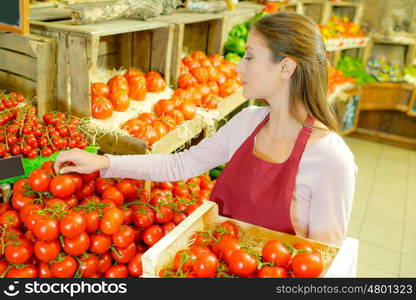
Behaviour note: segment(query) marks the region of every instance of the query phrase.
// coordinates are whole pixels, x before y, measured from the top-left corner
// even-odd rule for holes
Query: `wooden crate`
[[[327,24],[331,16],[348,17],[353,23],[360,24],[363,15],[364,7],[364,3],[361,1],[356,3],[346,2],[334,2],[326,1],[324,5],[322,16],[321,21],[320,19],[320,24]]]
[[[281,5],[278,10],[285,11],[296,12],[300,14],[305,15],[309,17],[315,21],[316,23],[320,24],[321,21],[323,16],[325,4],[325,0],[301,0],[290,3]]]
[[[0,88],[11,92],[14,91],[22,94],[28,99],[36,98],[38,113],[40,117],[45,113],[55,108],[56,53],[56,40],[49,38],[33,34],[27,35],[22,35],[11,33],[0,33]]]
[[[338,95],[332,104],[334,110],[340,127],[340,135],[344,136],[349,134],[353,132],[357,129],[358,119],[359,114],[360,100],[362,94],[362,90],[357,88],[345,91]],[[345,120],[346,114],[348,109],[353,109],[353,120],[351,124]]]
[[[179,76],[180,64],[182,58],[191,54],[195,51],[202,51],[209,55],[222,53],[223,42],[227,33],[225,31],[225,19],[223,14],[213,14],[209,13],[205,14],[193,13],[189,13],[182,9],[178,9],[170,15],[160,16],[154,19],[155,22],[161,22],[170,24],[174,26],[174,34],[172,54],[170,78],[171,85],[176,88]]]
[[[363,85],[363,94],[361,99],[360,110],[397,110],[403,112],[407,112],[412,99],[414,98],[415,86],[405,83],[372,83]]]
[[[372,38],[369,44],[365,49],[362,59],[365,66],[367,65],[369,59],[374,55],[382,55],[386,57],[390,60],[396,60],[400,62],[403,66],[409,66],[413,65],[413,62],[416,57],[416,34],[397,34],[388,36],[382,35],[375,33],[369,34]]]
[[[38,34],[54,37],[59,41],[57,53],[58,66],[57,83],[57,108],[62,111],[67,111],[81,117],[91,117],[91,104],[90,87],[93,72],[99,68],[110,69],[123,67],[128,68],[137,68],[145,72],[152,70],[160,72],[164,76],[165,80],[169,85],[170,73],[170,61],[172,53],[173,32],[174,28],[170,24],[158,22],[148,22],[125,19],[86,25],[70,25],[69,15],[65,18],[65,11],[51,11],[47,9],[43,10],[38,9],[36,13],[31,13],[31,17],[39,21],[31,20],[31,31]],[[39,20],[43,16],[47,16],[48,20]],[[59,20],[50,20],[55,18]]]
[[[195,231],[205,230],[208,225],[226,220],[230,220],[238,224],[242,232],[263,242],[272,239],[278,239],[285,243],[292,245],[297,242],[307,241],[313,244],[316,249],[331,253],[332,260],[324,268],[323,274],[331,277],[340,276],[346,277],[346,275],[341,273],[339,269],[335,271],[334,266],[339,267],[339,263],[348,264],[348,260],[352,260],[352,268],[356,262],[358,248],[358,244],[356,240],[352,241],[353,247],[353,252],[345,253],[343,249],[328,244],[306,239],[301,237],[278,232],[239,221],[222,217],[218,215],[218,207],[215,202],[207,201],[196,210],[173,230],[142,255],[143,273],[143,277],[158,277],[158,271],[171,263],[176,252],[187,247],[189,239]],[[345,261],[347,254],[350,257]],[[339,256],[343,252],[343,257]]]

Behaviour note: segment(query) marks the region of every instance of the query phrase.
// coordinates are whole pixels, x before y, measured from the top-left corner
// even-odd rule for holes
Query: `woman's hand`
[[[108,168],[110,163],[108,157],[101,155],[94,154],[75,148],[68,151],[61,152],[57,157],[55,161],[54,167],[56,174],[62,174],[74,172],[84,174],[92,173],[98,170]],[[74,165],[65,165],[65,163],[71,163]]]

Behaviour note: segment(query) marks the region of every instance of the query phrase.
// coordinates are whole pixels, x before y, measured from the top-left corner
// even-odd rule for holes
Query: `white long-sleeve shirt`
[[[346,235],[352,207],[357,169],[353,154],[340,136],[332,132],[322,138],[307,145],[301,159],[291,202],[291,218],[294,229],[297,235],[340,246]],[[219,165],[229,161],[235,152],[249,136],[270,111],[270,107],[258,107],[250,106],[240,112],[210,137],[203,139],[199,144],[179,153],[171,154],[127,155],[118,156],[108,155],[110,162],[110,168],[101,171],[101,177],[118,177],[142,179],[156,181],[173,181],[184,180],[201,174]]]

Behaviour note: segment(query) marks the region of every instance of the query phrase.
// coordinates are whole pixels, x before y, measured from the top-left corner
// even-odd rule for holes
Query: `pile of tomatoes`
[[[0,95],[0,157],[5,158],[13,156],[22,155],[29,158],[35,158],[40,155],[47,157],[60,150],[77,147],[81,149],[87,148],[88,144],[83,134],[76,129],[79,121],[76,117],[70,117],[63,113],[57,112],[52,112],[48,113],[43,116],[43,122],[38,119],[36,108],[29,104],[23,105],[18,104],[24,102],[24,96],[14,93]]]
[[[328,95],[332,94],[337,86],[347,83],[351,83],[353,84],[355,83],[355,79],[346,77],[341,70],[337,69],[332,66],[328,66]]]
[[[27,277],[57,277],[61,278],[76,277],[139,277],[142,273],[141,255],[181,222],[208,198],[214,183],[206,176],[195,177],[186,181],[153,183],[150,192],[145,190],[141,180],[125,179],[118,180],[100,178],[99,173],[55,175],[53,168],[53,161],[47,161],[40,168],[33,171],[28,178],[18,180],[14,185],[11,203],[0,203],[0,277],[22,278]]]
[[[183,57],[180,68],[180,75],[178,81],[179,90],[178,88],[172,98],[174,103],[180,103],[181,99],[193,101],[197,105],[209,109],[216,109],[219,102],[222,98],[229,96],[235,92],[242,84],[239,75],[236,70],[236,63],[224,59],[221,55],[212,55],[208,57],[206,54],[200,51],[195,51],[191,56]]]
[[[163,278],[227,278],[244,277],[271,278],[306,277],[311,278],[319,276],[323,269],[322,256],[307,242],[297,243],[291,246],[283,244],[280,240],[269,240],[263,246],[259,254],[249,245],[245,245],[239,238],[239,231],[237,225],[230,221],[225,221],[206,231],[198,231],[191,237],[191,247],[179,251],[175,254],[172,265],[160,270],[159,276]]]
[[[100,82],[96,82],[91,85],[92,113],[92,116],[97,119],[105,119],[111,117],[114,111],[121,112],[126,111],[130,105],[130,100],[140,101],[144,101],[147,92],[153,92],[157,93],[162,92],[166,89],[166,84],[164,80],[158,72],[152,71],[144,74],[137,70],[133,69],[129,69],[124,75],[116,75],[109,79],[107,83]]]

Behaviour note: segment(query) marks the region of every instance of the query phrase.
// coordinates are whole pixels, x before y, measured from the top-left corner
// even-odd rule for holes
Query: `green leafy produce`
[[[243,39],[239,38],[229,38],[224,46],[224,47],[225,52],[227,53],[232,52],[230,53],[235,53],[240,56],[244,56],[246,45],[245,41]]]
[[[342,71],[346,77],[351,77],[356,79],[356,83],[358,84],[371,83],[376,82],[376,79],[366,72],[366,71],[361,61],[357,59],[347,56],[343,56],[339,61],[336,67],[338,69]]]
[[[229,33],[228,36],[231,38],[240,38],[244,40],[245,41],[247,40],[247,36],[249,31],[244,24],[237,24],[239,25],[235,25]]]
[[[231,61],[235,63],[239,63],[240,59],[241,61],[241,56],[239,56],[239,55],[235,53],[230,52],[226,54],[224,58],[225,58],[225,60]]]

